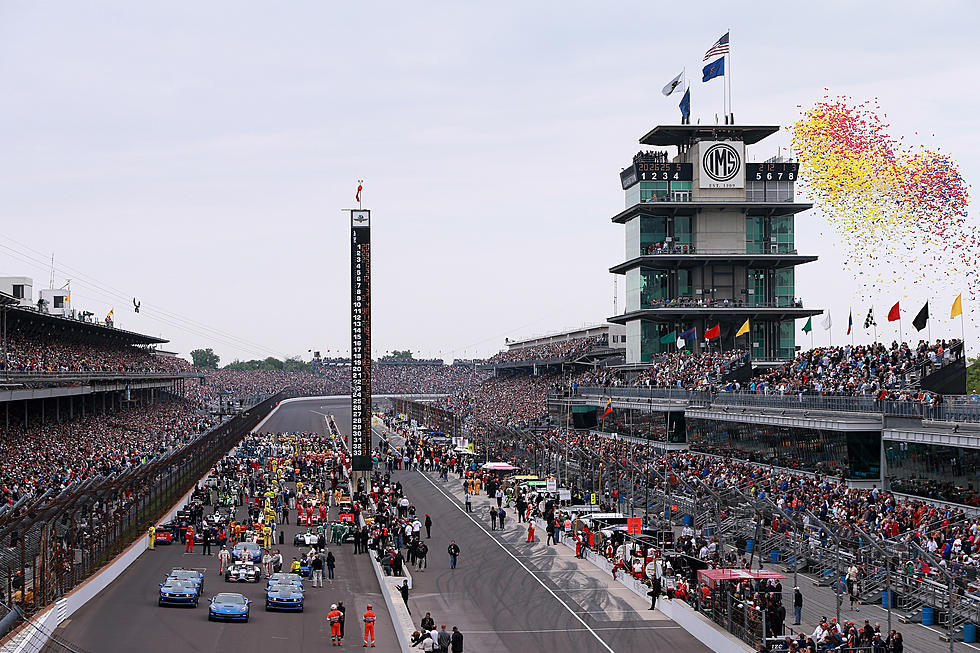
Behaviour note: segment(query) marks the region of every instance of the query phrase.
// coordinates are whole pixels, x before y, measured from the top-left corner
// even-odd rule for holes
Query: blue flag
[[[682,116],[682,120],[686,121],[689,120],[690,114],[690,90],[691,89],[687,88],[679,104],[679,106]]]
[[[706,82],[716,77],[723,76],[725,75],[724,65],[725,57],[721,57],[703,68],[703,82]]]
[[[693,328],[680,334],[679,338],[685,340],[692,339],[696,339],[696,330],[697,329]]]

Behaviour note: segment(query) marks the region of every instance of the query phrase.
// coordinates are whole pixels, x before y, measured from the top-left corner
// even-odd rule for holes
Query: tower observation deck
[[[685,344],[696,352],[705,348],[704,331],[720,324],[721,340],[712,340],[712,347],[736,348],[735,332],[749,318],[751,331],[738,339],[737,347],[747,349],[755,359],[786,359],[795,355],[795,319],[820,314],[823,310],[805,307],[795,293],[795,267],[818,259],[797,252],[795,237],[795,216],[813,205],[796,201],[794,191],[799,164],[781,156],[757,163],[747,162],[746,149],[780,130],[778,126],[700,125],[658,126],[640,139],[640,144],[658,149],[640,151],[620,174],[626,201],[624,210],[611,219],[626,226],[626,260],[609,270],[626,276],[625,311],[608,321],[627,325],[627,364],[649,362],[654,354],[675,351],[677,346],[668,336],[696,329],[697,340]]]

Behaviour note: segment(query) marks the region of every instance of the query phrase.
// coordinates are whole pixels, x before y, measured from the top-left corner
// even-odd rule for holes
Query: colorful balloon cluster
[[[967,219],[968,187],[951,156],[919,146],[909,147],[889,135],[877,103],[854,104],[844,97],[826,98],[803,111],[801,117],[792,127],[792,145],[800,164],[800,175],[804,191],[825,214],[841,239],[847,267],[854,273],[864,300],[885,294],[895,296],[898,285],[925,283],[974,296],[980,284],[977,268],[980,263],[980,233]]]

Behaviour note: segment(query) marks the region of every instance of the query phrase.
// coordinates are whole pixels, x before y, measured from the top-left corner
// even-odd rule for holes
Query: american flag
[[[706,61],[718,55],[724,55],[729,53],[729,34],[727,31],[705,54],[703,61]]]

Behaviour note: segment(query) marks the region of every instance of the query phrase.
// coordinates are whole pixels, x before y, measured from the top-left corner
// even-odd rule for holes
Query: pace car
[[[232,553],[232,558],[235,560],[249,559],[253,562],[257,563],[261,562],[262,556],[262,550],[260,546],[253,542],[240,542],[236,544]]]
[[[265,606],[266,610],[286,610],[303,612],[304,606],[304,589],[293,584],[276,584],[268,587],[266,593],[266,602]]]
[[[208,618],[210,620],[226,620],[247,622],[249,619],[249,608],[251,601],[241,594],[235,593],[220,593],[210,599]]]
[[[293,544],[300,547],[307,546],[316,546],[318,539],[318,533],[308,531],[306,532],[297,533],[294,537]]]
[[[173,605],[180,605],[196,607],[198,603],[198,592],[196,587],[192,583],[172,578],[168,578],[165,582],[160,584],[158,606]]]
[[[302,588],[303,586],[302,579],[299,574],[282,572],[276,572],[268,577],[267,589],[278,584],[290,584]]]
[[[204,585],[204,575],[201,571],[192,569],[174,568],[168,575],[167,580],[177,580],[194,586],[199,597],[203,593]]]
[[[224,578],[226,582],[249,582],[258,583],[262,576],[262,566],[251,562],[234,562],[228,566],[225,572]]]

